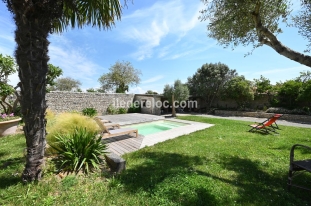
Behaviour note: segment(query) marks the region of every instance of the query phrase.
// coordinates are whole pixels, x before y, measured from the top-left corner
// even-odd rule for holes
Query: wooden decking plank
[[[119,142],[119,145],[122,146],[122,147],[128,149],[126,150],[134,151],[140,148],[138,147],[137,147],[130,145],[130,141],[125,142],[123,141]]]
[[[130,152],[118,144],[112,144],[114,145],[110,145],[112,146],[116,149],[114,150],[117,150],[124,153]]]

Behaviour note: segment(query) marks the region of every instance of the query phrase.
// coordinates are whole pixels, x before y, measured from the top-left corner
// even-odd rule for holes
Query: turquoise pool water
[[[125,126],[123,127],[128,127],[138,129],[138,133],[142,135],[148,135],[164,131],[168,130],[182,126],[187,125],[187,123],[173,122],[175,121],[162,120],[164,121],[159,121],[147,123],[136,124]]]

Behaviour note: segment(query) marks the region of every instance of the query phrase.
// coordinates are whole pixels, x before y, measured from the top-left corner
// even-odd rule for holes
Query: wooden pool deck
[[[116,154],[120,156],[126,153],[133,152],[139,150],[141,147],[142,141],[143,143],[144,136],[140,135],[137,137],[132,136],[128,135],[123,135],[119,136],[108,138],[103,139],[103,141],[107,143],[108,147],[108,152],[111,152]]]

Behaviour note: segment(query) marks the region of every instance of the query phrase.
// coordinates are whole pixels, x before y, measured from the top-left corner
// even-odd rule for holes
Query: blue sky
[[[68,31],[61,34],[54,34],[49,37],[51,43],[49,49],[50,63],[63,69],[63,77],[70,77],[81,81],[83,90],[90,88],[96,88],[100,86],[98,78],[106,72],[117,61],[130,61],[134,67],[142,72],[141,81],[139,85],[131,87],[129,93],[145,93],[148,89],[162,93],[165,84],[172,84],[177,78],[186,83],[188,77],[193,75],[203,64],[220,62],[228,65],[230,69],[236,69],[239,74],[250,80],[258,78],[262,75],[270,79],[272,83],[288,80],[298,76],[301,71],[311,70],[310,68],[290,60],[280,55],[268,46],[264,46],[255,50],[252,55],[244,57],[245,54],[251,51],[251,47],[239,46],[234,50],[217,45],[216,41],[207,37],[206,22],[198,21],[199,12],[204,6],[200,0],[134,0],[133,4],[129,2],[128,8],[124,9],[122,19],[115,27],[107,31],[89,27],[81,29],[74,29],[68,28]],[[13,56],[15,46],[14,37],[15,26],[11,16],[4,3],[0,0],[0,53]],[[307,41],[298,35],[297,29],[290,28],[283,26],[284,33],[278,36],[282,43],[294,50],[301,52],[306,48]],[[17,75],[12,75],[10,79],[13,86],[19,81]]]

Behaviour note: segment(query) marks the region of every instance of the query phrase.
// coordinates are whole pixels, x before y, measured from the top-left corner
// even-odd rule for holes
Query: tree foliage
[[[163,95],[172,105],[172,116],[176,116],[175,109],[175,105],[174,101],[177,103],[179,103],[188,99],[189,97],[189,90],[186,84],[184,84],[179,80],[175,80],[174,85],[171,85],[167,84],[164,86]]]
[[[11,102],[7,99],[7,97],[13,94],[15,90],[12,86],[8,84],[9,81],[8,76],[15,73],[17,69],[16,64],[14,60],[11,56],[5,55],[7,56],[0,54],[0,104],[4,113],[8,114],[14,112],[14,107]]]
[[[299,94],[299,92],[302,86],[302,82],[293,80],[288,80],[282,84],[278,90],[278,94],[279,102],[280,102],[282,106],[286,106],[290,108],[297,106],[297,102]]]
[[[207,63],[197,70],[197,71],[192,77],[188,77],[188,81],[187,84],[191,94],[195,96],[198,96],[204,100],[209,108],[210,108],[213,103],[214,99],[219,96],[224,84],[233,77],[237,75],[235,70],[230,70],[228,66],[224,64],[220,63],[212,64],[213,63],[207,64]]]
[[[88,88],[90,89],[86,89],[87,92],[92,93],[97,92],[97,90],[93,88]]]
[[[63,72],[61,68],[57,66],[55,66],[52,64],[48,64],[48,72],[46,77],[46,81],[47,91],[49,91],[52,86],[52,89],[55,85],[56,84],[55,79],[56,79],[63,74]]]
[[[65,77],[63,78],[59,78],[55,80],[55,85],[52,87],[51,88],[52,91],[77,91],[81,88],[78,87],[81,86],[81,82],[70,77]]]
[[[150,90],[146,90],[148,91],[144,94],[159,94],[157,92]]]
[[[305,101],[309,103],[310,105],[311,101],[311,80],[310,80],[303,82],[302,87],[301,87],[299,92],[298,99],[300,101]]]
[[[302,36],[308,40],[309,44],[307,46],[307,50],[306,48],[305,52],[310,52],[311,42],[311,32],[310,34],[311,28],[311,1],[309,0],[301,0],[301,7],[302,7],[298,15],[293,18],[295,24],[298,28],[299,30],[299,34],[303,35]]]
[[[235,100],[239,108],[244,108],[248,105],[250,101],[254,100],[254,93],[252,89],[252,86],[251,81],[244,79],[246,78],[242,75],[243,76],[236,76],[229,80],[224,86],[224,90],[223,94],[225,99],[231,99]]]
[[[301,73],[300,71],[300,76],[296,78],[296,82],[297,81],[303,82],[303,83],[308,81],[311,80],[311,71],[302,71]]]
[[[140,79],[141,71],[139,70],[134,68],[131,63],[127,61],[122,61],[124,62],[117,61],[116,63],[109,68],[109,72],[101,76],[98,81],[100,82],[101,86],[101,90],[108,92],[124,93],[128,90],[130,85],[136,85],[140,83]]]
[[[255,93],[258,94],[266,93],[270,93],[272,88],[272,86],[269,79],[264,77],[261,75],[259,79],[254,79],[254,85],[256,89]]]
[[[287,21],[291,13],[290,0],[258,0],[254,1],[250,0],[243,0],[239,1],[233,0],[202,0],[207,7],[201,11],[200,19],[203,21],[207,20],[209,23],[207,27],[208,31],[208,36],[217,40],[219,44],[223,45],[227,47],[231,45],[233,48],[239,45],[247,46],[251,45],[255,48],[266,44],[280,54],[290,59],[310,67],[311,65],[311,56],[306,55],[292,50],[281,43],[276,36],[281,33],[280,22]],[[305,12],[296,21],[301,23],[297,24],[301,31],[300,33],[304,35],[306,38],[310,38],[310,10],[308,10],[310,3],[305,3]],[[304,2],[311,2],[309,1],[301,1]]]

